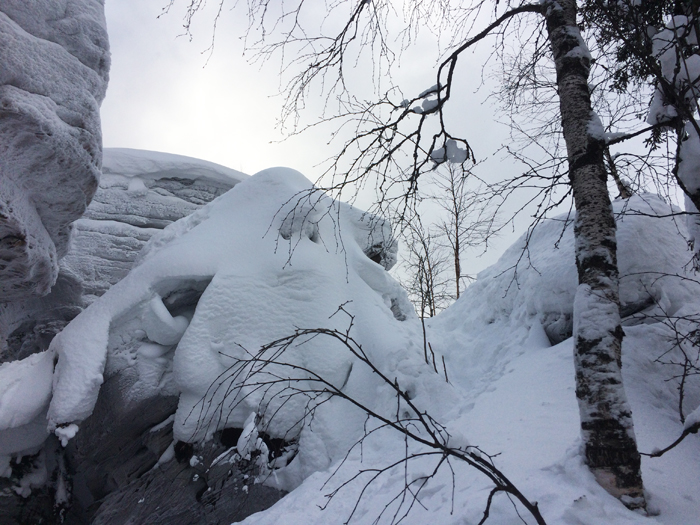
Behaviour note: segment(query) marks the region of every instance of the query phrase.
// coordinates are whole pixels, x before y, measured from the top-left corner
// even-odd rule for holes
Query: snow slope
[[[571,338],[553,346],[542,325],[570,314],[576,285],[572,225],[559,218],[542,224],[528,240],[529,252],[522,257],[527,238],[521,239],[492,267],[481,273],[459,301],[429,323],[428,338],[435,353],[445,357],[450,384],[427,386],[426,377],[441,375],[425,365],[413,381],[417,403],[445,424],[450,431],[493,455],[496,465],[533,501],[537,501],[547,524],[660,523],[681,525],[697,523],[700,512],[700,440],[694,435],[662,458],[643,458],[643,472],[652,518],[630,512],[597,484],[583,463],[574,380],[573,353]],[[663,215],[671,210],[657,197],[646,195],[617,203],[619,256],[622,277],[621,296],[627,312],[623,353],[625,385],[633,410],[640,451],[648,452],[673,442],[684,429],[677,412],[677,382],[666,382],[677,370],[653,361],[673,347],[673,332],[653,318],[663,309],[670,316],[699,312],[698,284],[658,273],[684,274],[682,267],[691,257],[673,219],[653,219],[642,214]],[[402,465],[389,470],[362,493],[371,470],[344,486],[360,470],[383,468],[404,457],[405,443],[397,432],[385,431],[364,440],[362,450],[354,450],[342,465],[338,456],[330,468],[318,472],[269,510],[247,518],[246,524],[344,523],[352,514],[355,523],[389,522],[404,515],[411,498],[400,507],[404,484],[432,472],[439,460],[415,460],[405,471]],[[488,481],[472,469],[453,463],[452,470],[444,466],[422,491],[403,523],[479,523],[490,488]],[[504,524],[520,523],[513,504],[502,494],[496,497],[487,523]],[[700,403],[700,389],[696,379],[686,393],[686,414]],[[340,488],[339,496],[329,502],[327,496]],[[426,450],[409,444],[410,451]],[[526,523],[535,521],[523,513]]]

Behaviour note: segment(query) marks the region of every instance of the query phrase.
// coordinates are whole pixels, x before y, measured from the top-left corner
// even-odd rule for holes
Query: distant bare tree
[[[448,163],[443,167],[437,170],[432,180],[434,187],[429,197],[443,210],[444,216],[438,221],[438,230],[452,256],[454,272],[455,299],[459,299],[462,288],[463,279],[472,280],[471,276],[462,273],[462,257],[467,249],[483,246],[495,229],[495,215],[489,204],[488,196],[484,192],[469,188],[468,183],[472,182],[471,173],[460,164]]]
[[[420,318],[432,317],[445,308],[455,299],[451,291],[449,274],[450,266],[450,255],[441,243],[439,232],[424,227],[419,215],[406,226],[401,239],[400,249],[403,253],[401,271],[397,276],[403,287],[407,290],[409,297],[413,303]]]

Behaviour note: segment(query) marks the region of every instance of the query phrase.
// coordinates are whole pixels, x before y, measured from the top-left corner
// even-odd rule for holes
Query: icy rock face
[[[58,261],[67,252],[71,223],[81,216],[97,188],[101,166],[101,136],[99,106],[105,95],[109,66],[108,40],[101,0],[4,0],[0,5],[0,301],[5,302],[26,298],[29,294],[42,295],[47,294],[58,276]]]
[[[193,447],[191,455],[181,455],[163,463],[136,478],[133,482],[120,486],[105,497],[90,520],[92,525],[110,525],[116,523],[146,523],[153,524],[186,525],[197,523],[227,524],[241,521],[252,514],[268,508],[282,497],[285,493],[256,482],[252,473],[241,471],[235,465],[236,450],[228,448],[213,440],[202,446]],[[166,428],[149,434],[163,433],[172,437],[172,421]]]
[[[79,279],[71,273],[60,272],[50,294],[42,297],[29,297],[22,301],[0,304],[0,363],[24,359],[32,354],[46,350],[54,336],[81,311],[83,306],[82,289]]]
[[[53,337],[89,303],[126,275],[133,265],[138,253],[152,236],[167,225],[193,212],[225,192],[247,176],[241,173],[216,164],[177,155],[136,150],[107,148],[104,152],[103,176],[94,198],[83,217],[73,224],[74,229],[69,253],[61,260],[58,278],[50,293],[42,297],[27,297],[0,305],[0,362],[17,360],[47,349]]]
[[[86,301],[91,302],[124,277],[131,268],[139,252],[153,235],[175,221],[188,215],[227,191],[248,176],[240,172],[209,162],[178,155],[129,149],[105,148],[103,162],[103,175],[98,189],[84,216],[75,223],[71,249],[61,263],[62,268],[77,276],[81,281]]]

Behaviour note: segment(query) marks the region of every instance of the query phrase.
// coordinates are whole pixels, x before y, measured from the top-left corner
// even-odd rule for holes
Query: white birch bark
[[[609,492],[619,498],[630,508],[645,507],[639,455],[634,434],[631,410],[624,391],[621,373],[621,344],[623,332],[620,324],[615,226],[607,185],[607,177],[604,165],[604,142],[589,123],[599,122],[592,110],[588,82],[590,55],[577,26],[577,9],[575,0],[559,0],[545,3],[547,28],[556,68],[563,132],[567,148],[569,171],[577,213],[575,222],[576,254],[579,282],[574,305],[574,342],[577,394],[580,410],[582,434],[587,462],[599,483]]]

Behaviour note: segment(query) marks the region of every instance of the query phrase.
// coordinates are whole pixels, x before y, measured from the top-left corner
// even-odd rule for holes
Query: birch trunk
[[[620,322],[616,249],[615,223],[607,187],[607,177],[604,165],[604,141],[589,124],[598,120],[592,110],[588,82],[590,56],[576,23],[577,9],[575,0],[557,0],[544,4],[548,35],[555,61],[563,131],[567,149],[570,179],[577,213],[575,225],[576,255],[579,282],[574,303],[574,345],[576,376],[576,393],[580,409],[582,436],[588,465],[601,485],[630,508],[645,508],[639,455],[634,434],[631,410],[624,391],[621,373],[621,345],[623,334]]]

